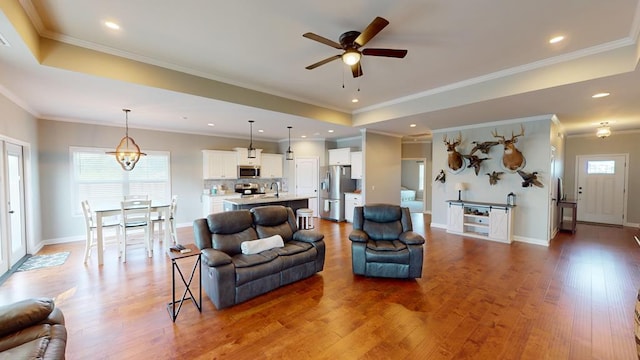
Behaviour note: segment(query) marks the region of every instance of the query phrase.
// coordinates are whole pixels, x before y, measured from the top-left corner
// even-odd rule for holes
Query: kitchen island
[[[224,199],[224,211],[246,209],[250,209],[256,207],[268,205],[281,205],[287,207],[291,207],[294,213],[301,208],[308,208],[308,204],[309,196],[284,195],[280,195],[277,197],[274,195],[269,195],[265,196],[259,196],[247,197],[236,199]]]

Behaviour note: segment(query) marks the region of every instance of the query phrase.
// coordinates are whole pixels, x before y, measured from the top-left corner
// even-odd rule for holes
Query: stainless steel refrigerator
[[[332,165],[321,168],[320,176],[321,180],[320,189],[320,218],[338,221],[345,221],[344,210],[344,193],[354,191],[356,186],[356,181],[351,178],[351,166]]]

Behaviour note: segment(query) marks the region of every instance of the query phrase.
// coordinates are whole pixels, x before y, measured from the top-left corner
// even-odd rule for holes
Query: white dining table
[[[102,226],[104,217],[121,215],[121,207],[113,207],[101,208],[94,210],[96,215],[97,251],[99,265],[103,265],[103,260],[104,256],[103,251],[103,235]],[[150,209],[151,212],[159,213],[157,214],[165,219],[164,224],[165,225],[164,232],[164,243],[168,245],[171,240],[171,234],[169,221],[170,211],[170,204],[161,203],[156,205],[152,202]]]

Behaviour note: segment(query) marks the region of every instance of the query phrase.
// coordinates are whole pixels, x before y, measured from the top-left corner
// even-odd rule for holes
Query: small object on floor
[[[186,248],[182,245],[181,244],[177,244],[171,247],[170,248],[171,251],[182,253],[182,254],[191,252],[191,249]]]
[[[32,256],[25,261],[16,271],[17,272],[27,271],[32,270],[49,267],[58,266],[63,265],[71,252],[61,252],[52,254]]]

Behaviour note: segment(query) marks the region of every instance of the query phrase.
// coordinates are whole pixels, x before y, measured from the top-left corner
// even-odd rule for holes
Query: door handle
[[[9,214],[13,214],[14,212],[15,211],[11,210],[10,209]]]

